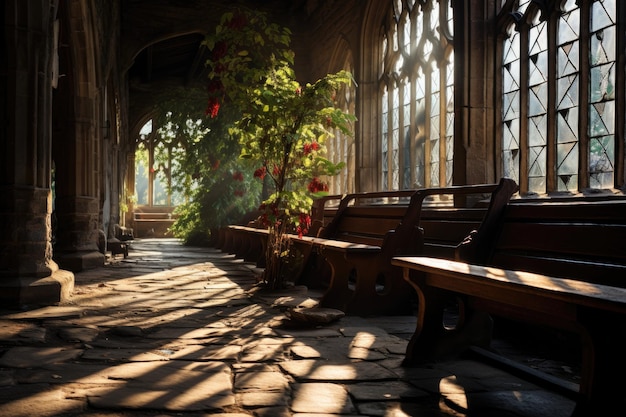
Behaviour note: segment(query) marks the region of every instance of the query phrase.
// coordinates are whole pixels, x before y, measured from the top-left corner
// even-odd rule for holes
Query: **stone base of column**
[[[105,260],[105,255],[97,251],[77,251],[79,252],[65,253],[54,253],[54,261],[62,268],[74,272],[79,272],[83,270],[91,269],[104,266]]]
[[[41,278],[31,277],[19,277],[0,280],[0,305],[7,308],[23,308],[29,306],[53,305],[67,300],[70,298],[74,288],[74,274],[66,270],[59,269],[52,272],[50,276]]]

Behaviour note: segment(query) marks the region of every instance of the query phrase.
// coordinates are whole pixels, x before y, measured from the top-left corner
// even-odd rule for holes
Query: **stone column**
[[[49,0],[6,0],[0,7],[5,30],[0,36],[0,67],[0,142],[3,148],[0,154],[0,205],[0,305],[7,307],[21,307],[28,305],[53,304],[68,298],[73,290],[74,277],[71,272],[60,270],[52,258],[51,233],[51,133],[50,122],[52,89],[51,60],[53,49],[53,9]]]
[[[454,0],[455,23],[454,27],[455,59],[455,129],[453,184],[474,184],[496,182],[495,138],[499,137],[496,131],[493,98],[497,89],[495,84],[494,41],[493,43],[494,30],[490,23],[494,21],[496,6],[495,1],[471,0]]]
[[[100,194],[103,175],[101,139],[103,133],[98,104],[97,57],[98,51],[93,37],[95,28],[82,9],[85,5],[81,2],[66,2],[59,2],[59,15],[62,21],[61,44],[59,59],[60,72],[64,75],[59,81],[55,94],[53,145],[53,155],[55,166],[55,214],[57,222],[54,251],[54,259],[61,267],[75,272],[104,265],[105,257],[98,246],[102,227]]]

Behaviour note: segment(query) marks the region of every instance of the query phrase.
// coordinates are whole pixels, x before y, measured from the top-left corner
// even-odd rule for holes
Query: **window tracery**
[[[454,115],[453,93],[454,69],[452,26],[452,7],[449,1],[419,0],[394,0],[388,14],[381,27],[379,41],[380,49],[378,81],[379,85],[380,109],[381,189],[400,189],[452,185],[452,170]]]

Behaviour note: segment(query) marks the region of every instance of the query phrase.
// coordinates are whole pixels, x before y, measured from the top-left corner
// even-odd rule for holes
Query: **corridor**
[[[336,415],[401,417],[486,416],[562,417],[571,414],[573,401],[497,369],[468,358],[411,368],[400,366],[408,340],[415,327],[414,317],[344,317],[329,323],[315,325],[292,322],[285,313],[290,307],[314,307],[319,295],[301,287],[271,293],[256,286],[257,269],[215,249],[186,248],[173,239],[146,239],[133,242],[128,258],[112,258],[102,267],[77,273],[73,297],[61,305],[21,311],[0,310],[0,417],[27,417],[218,416],[222,417],[279,416],[319,417]]]

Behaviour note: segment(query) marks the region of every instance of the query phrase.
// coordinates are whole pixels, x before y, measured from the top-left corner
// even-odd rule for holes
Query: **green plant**
[[[328,187],[319,179],[324,176],[338,174],[344,163],[335,164],[325,158],[325,142],[335,128],[351,135],[349,127],[354,118],[337,107],[335,100],[336,90],[352,82],[352,75],[346,71],[330,74],[311,84],[301,85],[296,79],[294,68],[294,54],[290,47],[290,31],[268,21],[266,15],[241,9],[223,15],[214,33],[208,36],[205,42],[210,50],[207,115],[217,119],[223,105],[233,105],[238,109],[240,116],[229,129],[229,134],[241,144],[241,158],[253,161],[256,167],[254,176],[270,187],[269,197],[260,205],[261,221],[270,231],[266,256],[266,268],[262,279],[271,289],[284,286],[288,278],[282,269],[289,254],[287,232],[294,232],[300,235],[307,233],[311,221],[310,212],[313,198],[326,194]]]
[[[239,116],[237,109],[227,104],[222,109],[222,118],[205,118],[203,101],[207,97],[204,83],[201,87],[169,90],[165,91],[160,95],[152,124],[158,126],[156,138],[172,151],[171,153],[173,166],[171,187],[179,194],[184,195],[184,202],[176,207],[176,221],[169,230],[188,245],[206,245],[214,240],[218,229],[228,224],[239,223],[258,207],[262,185],[253,177],[254,167],[250,162],[239,158],[240,146],[229,134],[228,129]]]

